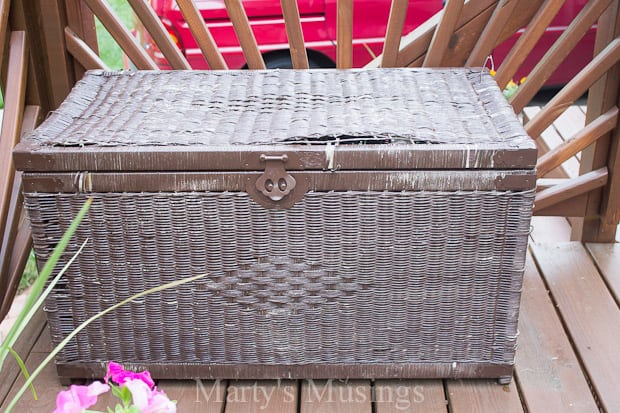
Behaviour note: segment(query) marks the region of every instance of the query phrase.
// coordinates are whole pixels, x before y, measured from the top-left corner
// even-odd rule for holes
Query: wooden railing
[[[104,0],[0,0],[0,43],[9,53],[0,56],[0,67],[6,67],[1,76],[6,105],[0,143],[0,234],[4,235],[0,259],[0,318],[4,317],[30,249],[29,230],[23,215],[19,193],[20,177],[15,174],[11,160],[11,150],[21,134],[35,127],[44,115],[58,106],[86,69],[107,68],[98,55],[93,16],[96,15],[137,69],[158,69],[154,62]],[[574,179],[554,180],[552,185],[540,189],[536,197],[535,214],[578,217],[573,221],[573,238],[588,241],[613,242],[620,215],[620,159],[618,117],[620,41],[620,0],[591,0],[528,76],[526,81],[510,101],[517,113],[529,102],[592,25],[598,22],[595,58],[524,126],[534,140],[582,94],[589,90],[586,126],[561,146],[539,156],[538,173],[540,178],[578,152],[582,151],[580,176]],[[496,80],[502,89],[513,77],[564,3],[560,0],[449,0],[444,10],[411,33],[402,37],[408,0],[392,0],[383,53],[367,67],[394,67],[481,66],[494,47],[511,36],[521,27],[527,27],[497,71]],[[145,0],[127,1],[173,69],[190,69],[189,63],[170,38],[162,24]],[[203,55],[212,69],[227,69],[226,64],[193,0],[176,0]],[[248,21],[241,0],[226,0],[225,4],[249,68],[264,69],[265,64]],[[309,67],[296,0],[281,0],[293,66],[301,70]],[[352,64],[353,0],[339,0],[337,6],[337,68],[349,68]]]

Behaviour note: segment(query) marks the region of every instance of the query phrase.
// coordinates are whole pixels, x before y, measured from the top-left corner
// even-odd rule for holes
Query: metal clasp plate
[[[303,165],[297,154],[266,154],[264,153],[259,156],[260,163],[264,165],[264,171],[261,175],[255,174],[251,174],[247,176],[246,190],[253,200],[264,207],[272,209],[285,209],[290,208],[296,203],[303,199],[309,188],[308,177],[299,170],[303,170]],[[287,171],[287,167],[291,170],[295,171],[295,177]]]
[[[296,179],[286,171],[284,165],[288,160],[287,154],[279,155],[270,155],[260,154],[260,161],[265,163],[265,172],[260,176],[256,182],[256,188],[264,195],[274,201],[279,201],[288,195],[296,186]]]

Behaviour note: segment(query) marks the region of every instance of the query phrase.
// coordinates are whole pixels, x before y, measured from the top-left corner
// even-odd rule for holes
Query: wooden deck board
[[[479,412],[598,411],[597,401],[609,412],[617,411],[620,362],[617,352],[620,332],[620,312],[617,301],[617,279],[620,275],[620,250],[617,246],[591,244],[586,247],[579,243],[539,242],[552,237],[534,235],[534,261],[528,252],[521,310],[515,379],[509,386],[498,385],[495,380],[356,380],[345,382],[334,380],[329,387],[326,381],[260,381],[160,380],[157,385],[178,402],[178,411],[218,413],[273,412],[353,412],[358,413],[435,412],[442,413]],[[63,388],[58,382],[54,366],[49,365],[35,384],[42,398],[35,403],[29,394],[25,395],[16,412],[53,411],[56,393]],[[51,349],[48,331],[41,333],[44,313],[40,313],[19,343],[22,352],[27,355],[27,364],[32,370]],[[6,406],[7,393],[16,391],[17,384],[23,382],[14,366],[0,381],[1,412]],[[545,230],[558,232],[558,224],[542,221],[539,233]],[[94,408],[101,410],[114,398],[104,396]]]
[[[298,386],[298,382],[290,380],[280,381],[231,381],[228,387],[226,399],[226,406],[225,413],[256,413],[268,411],[287,413],[295,413],[297,410]]]
[[[519,323],[519,334],[516,358],[516,374],[523,401],[530,412],[594,412],[598,409],[580,365],[544,284],[530,256],[528,256],[525,272]]]
[[[372,413],[371,385],[369,380],[353,380],[344,382],[339,380],[303,380],[301,390],[300,413]]]
[[[570,241],[571,231],[571,227],[569,221],[564,217],[533,216],[531,222],[532,231],[530,237],[534,242],[566,241]]]
[[[227,381],[191,380],[160,380],[157,384],[159,388],[166,392],[169,398],[177,401],[177,411],[185,413],[223,413],[225,405]]]
[[[587,248],[593,257],[596,264],[600,270],[604,279],[615,297],[617,303],[620,303],[620,244],[587,244]]]
[[[508,385],[504,386],[498,384],[496,380],[447,380],[448,399],[451,413],[499,412],[506,413],[520,413],[524,412],[514,380]]]
[[[598,398],[605,409],[610,412],[620,412],[620,358],[618,354],[620,339],[620,313],[617,305],[602,279],[596,267],[582,244],[577,242],[557,244],[532,244],[534,256],[545,278],[581,359],[587,371]]]
[[[442,380],[376,380],[374,387],[374,391],[375,413],[399,413],[405,411],[409,413],[447,413],[447,401]]]

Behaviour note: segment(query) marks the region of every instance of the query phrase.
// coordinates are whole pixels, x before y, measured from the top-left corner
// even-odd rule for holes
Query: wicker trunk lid
[[[102,362],[112,360],[148,367],[158,377],[496,377],[510,375],[513,362],[519,299],[535,179],[536,149],[490,76],[476,69],[389,69],[384,70],[88,73],[58,110],[14,151],[16,168],[23,171],[24,191],[38,259],[45,260],[86,197],[95,201],[68,254],[88,238],[90,243],[46,304],[53,341],[58,342],[82,320],[133,293],[180,278],[207,272],[205,281],[159,293],[111,314],[78,336],[56,360],[61,375],[73,377],[100,374]]]

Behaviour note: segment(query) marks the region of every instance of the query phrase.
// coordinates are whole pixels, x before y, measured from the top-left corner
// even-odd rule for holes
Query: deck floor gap
[[[448,383],[447,379],[442,379],[442,385],[443,387],[444,395],[446,402],[446,409],[448,413],[453,413],[453,411],[451,401],[449,395]]]
[[[221,408],[221,413],[225,413],[226,411],[227,403],[228,399],[229,387],[231,383],[231,380],[226,380],[225,383],[224,389],[224,393],[223,402]]]
[[[297,381],[297,391],[296,398],[297,396],[296,403],[296,412],[301,412],[301,407],[302,401],[301,403],[302,395],[302,391],[303,381],[304,380],[300,379],[298,380]]]

